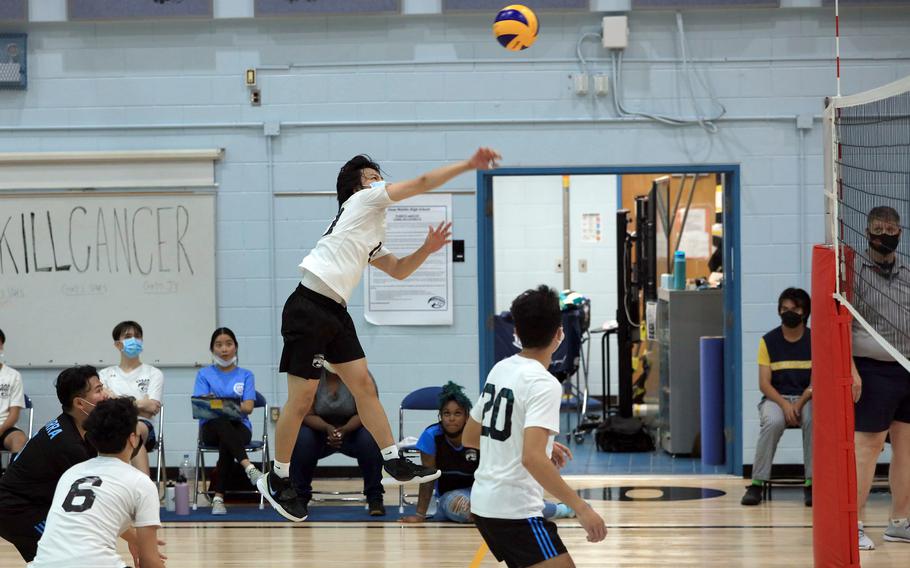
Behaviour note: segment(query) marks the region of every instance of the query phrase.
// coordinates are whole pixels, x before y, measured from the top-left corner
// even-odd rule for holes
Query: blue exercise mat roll
[[[701,461],[703,465],[720,465],[724,464],[724,371],[723,357],[724,353],[724,337],[700,337],[700,393],[701,415]]]

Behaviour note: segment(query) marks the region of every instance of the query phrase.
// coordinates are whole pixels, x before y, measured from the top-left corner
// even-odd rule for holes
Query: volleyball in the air
[[[508,5],[498,12],[493,25],[493,33],[497,40],[504,48],[514,51],[524,50],[531,46],[537,39],[539,25],[536,14],[530,9],[522,4]]]

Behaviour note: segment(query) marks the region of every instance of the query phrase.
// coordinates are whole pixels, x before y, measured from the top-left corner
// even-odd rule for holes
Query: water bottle
[[[165,507],[166,511],[173,512],[176,510],[175,498],[176,494],[176,489],[174,481],[169,481],[166,486],[165,491]]]
[[[191,464],[189,454],[184,454],[184,459],[179,469],[179,475],[183,477],[187,481],[195,478],[194,466]]]
[[[189,492],[187,479],[181,474],[178,478],[175,490],[175,511],[177,515],[189,515]]]
[[[684,251],[676,251],[674,255],[673,288],[676,290],[686,290],[686,259]]]

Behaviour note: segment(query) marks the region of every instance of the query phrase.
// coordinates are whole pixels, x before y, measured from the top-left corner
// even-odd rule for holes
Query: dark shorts
[[[567,552],[566,548],[559,537],[556,525],[540,516],[527,519],[508,519],[486,518],[475,515],[475,524],[489,548],[499,562],[506,562],[508,568],[521,568],[538,564]]]
[[[284,343],[278,372],[284,372],[306,379],[320,379],[324,362],[337,363],[344,363],[363,358],[364,353],[357,336],[354,324],[345,307],[333,300],[311,290],[300,284],[288,298],[283,309],[281,330]]]
[[[147,452],[152,452],[156,448],[157,444],[157,438],[155,430],[152,422],[148,419],[143,417],[139,417],[138,420],[144,423],[147,427],[149,433],[144,445]]]
[[[0,509],[0,537],[10,543],[15,547],[26,562],[31,562],[36,554],[38,542],[44,530],[44,525],[48,511],[44,509]]]
[[[5,442],[7,437],[14,432],[20,432],[24,433],[22,430],[15,427],[10,427],[0,435],[0,449],[5,449]]]
[[[856,357],[854,361],[862,381],[861,397],[855,405],[855,431],[872,433],[887,431],[893,421],[910,423],[910,373],[897,362],[887,362],[868,358]]]

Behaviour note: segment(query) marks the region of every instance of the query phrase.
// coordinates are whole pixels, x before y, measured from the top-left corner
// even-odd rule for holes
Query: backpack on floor
[[[625,418],[617,416],[610,416],[596,431],[595,436],[596,444],[601,451],[610,452],[649,452],[655,449],[653,440],[647,429],[639,418]]]

